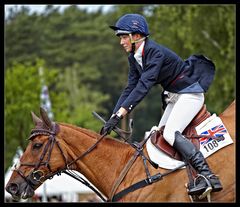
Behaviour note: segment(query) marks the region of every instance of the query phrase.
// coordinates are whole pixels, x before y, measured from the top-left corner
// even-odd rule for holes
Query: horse
[[[117,202],[191,202],[186,190],[185,183],[189,180],[185,169],[180,169],[168,174],[169,170],[158,167],[157,169],[149,162],[143,162],[142,156],[136,156],[136,148],[132,147],[129,143],[116,139],[108,135],[104,137],[94,131],[69,124],[52,122],[48,117],[46,112],[40,109],[40,119],[32,111],[32,117],[35,127],[32,131],[29,139],[29,143],[26,149],[15,168],[6,186],[6,190],[10,193],[15,200],[26,199],[32,197],[36,189],[46,180],[58,173],[65,170],[74,170],[79,172],[85,176],[94,186],[106,201],[110,201],[113,196],[141,180],[146,179],[146,167],[147,165],[149,175],[162,174],[166,173],[168,175],[143,187],[130,191],[120,198]],[[219,175],[223,187],[223,191],[211,193],[211,202],[235,202],[235,181],[236,177],[235,172],[235,99],[230,106],[225,109],[219,116],[222,120],[233,140],[233,143],[216,152],[207,159],[208,164],[215,174]],[[147,146],[143,145],[142,153],[148,158],[146,147]]]

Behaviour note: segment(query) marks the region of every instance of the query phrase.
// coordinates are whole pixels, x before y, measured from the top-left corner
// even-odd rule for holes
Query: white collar
[[[145,41],[143,41],[140,46],[137,50],[134,55],[134,57],[139,64],[139,66],[140,64],[142,68],[143,67],[142,64],[142,53],[145,43]]]

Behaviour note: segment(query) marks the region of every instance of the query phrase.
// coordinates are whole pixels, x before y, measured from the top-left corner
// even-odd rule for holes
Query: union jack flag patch
[[[224,136],[223,135],[227,133],[228,133],[226,129],[223,124],[219,124],[221,125],[218,125],[201,133],[201,135],[211,136],[213,137],[205,137],[199,138],[199,141],[201,145],[204,145],[211,141],[215,139],[216,140],[219,142],[223,140],[224,140]]]

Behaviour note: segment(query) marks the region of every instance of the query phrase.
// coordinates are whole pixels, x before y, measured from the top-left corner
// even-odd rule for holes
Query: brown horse
[[[108,137],[102,139],[100,135],[90,130],[71,125],[64,123],[55,123],[50,121],[45,112],[41,110],[41,119],[32,113],[33,119],[35,126],[30,137],[30,141],[18,164],[13,172],[9,181],[6,186],[6,190],[16,199],[32,197],[35,189],[41,185],[45,180],[52,176],[58,171],[62,169],[73,169],[81,173],[109,200],[113,195],[146,178],[146,170],[141,156],[137,156],[133,164],[129,166],[128,172],[124,175],[118,185],[115,185],[116,180],[121,177],[122,171],[136,151],[130,144]],[[212,202],[235,202],[235,100],[223,113],[219,115],[229,132],[234,143],[225,147],[207,158],[207,162],[215,174],[219,175],[223,186],[223,191],[212,193],[211,198]],[[162,179],[158,181],[129,193],[121,198],[120,202],[191,202],[184,186],[188,181],[187,173],[185,169],[181,169],[169,174]],[[151,175],[168,172],[169,171],[161,168],[156,169],[147,162],[148,170]],[[145,144],[143,148],[143,153],[147,156]]]

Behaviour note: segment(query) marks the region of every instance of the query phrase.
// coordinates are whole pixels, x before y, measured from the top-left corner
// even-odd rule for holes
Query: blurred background
[[[121,92],[127,83],[128,65],[127,54],[119,44],[119,40],[108,25],[114,25],[118,18],[127,13],[138,13],[145,16],[149,25],[150,38],[176,52],[182,59],[186,59],[192,54],[203,54],[214,61],[216,68],[215,80],[206,94],[206,102],[208,110],[212,113],[221,113],[235,98],[236,69],[235,65],[236,53],[235,49],[236,35],[236,10],[235,5],[228,4],[220,5],[175,5],[135,4],[127,5],[5,5],[4,44],[4,87],[4,171],[8,170],[18,147],[24,150],[28,143],[27,139],[33,126],[30,111],[39,115],[39,106],[45,105],[51,118],[58,122],[65,122],[93,130],[98,132],[102,128],[102,123],[92,116],[92,111],[96,111],[105,119],[109,118]],[[121,126],[124,130],[128,125],[128,119],[133,118],[134,124],[132,141],[142,141],[145,132],[158,123],[162,115],[161,102],[162,87],[158,86],[153,88],[145,98],[134,110],[131,114],[122,121]],[[110,135],[117,137],[114,133]]]

